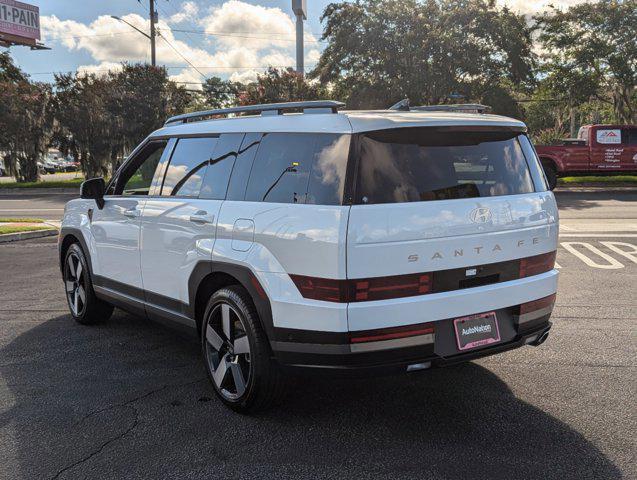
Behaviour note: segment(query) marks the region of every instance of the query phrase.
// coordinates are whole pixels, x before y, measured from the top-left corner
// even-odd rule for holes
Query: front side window
[[[201,188],[199,198],[221,200],[225,199],[228,187],[228,182],[240,148],[244,135],[242,134],[222,134],[220,137],[213,155],[210,159]]]
[[[205,138],[185,138],[179,139],[173,153],[166,171],[160,196],[197,197],[200,192],[206,170],[213,156],[218,137],[207,137]]]
[[[158,165],[167,145],[166,141],[158,141],[147,144],[132,160],[130,164],[124,167],[124,168],[117,178],[113,194],[129,196],[134,195],[148,195]]]
[[[366,204],[410,202],[520,194],[533,192],[534,188],[529,169],[518,139],[519,133],[506,130],[489,131],[452,128],[404,128],[365,133],[359,136],[359,157],[356,202]]]

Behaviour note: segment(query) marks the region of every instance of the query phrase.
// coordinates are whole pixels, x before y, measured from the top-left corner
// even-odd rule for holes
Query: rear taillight
[[[553,307],[556,299],[556,294],[552,294],[552,295],[545,297],[532,301],[524,303],[520,305],[520,315],[521,315],[539,310],[549,307]]]
[[[521,259],[520,262],[519,278],[523,278],[547,272],[554,268],[556,257],[556,251]]]
[[[484,285],[502,280],[499,271],[492,270],[490,274],[467,278],[459,277],[456,270],[442,271],[346,280],[342,279],[330,279],[291,274],[290,277],[304,298],[341,303],[383,300],[417,296],[442,291],[447,291]],[[509,261],[516,264],[511,267],[512,272],[508,274],[508,280],[536,275],[553,270],[555,263],[556,251],[545,254]],[[457,282],[455,287],[449,280],[443,280],[449,276]],[[514,272],[519,261],[519,273],[517,277]],[[438,282],[438,290],[433,286]],[[445,288],[441,289],[440,284],[444,284]],[[461,269],[464,275],[466,269]]]
[[[347,295],[347,280],[337,280],[304,276],[298,275],[289,275],[304,298],[334,302],[348,302]]]
[[[349,280],[336,280],[295,275],[289,275],[304,298],[336,302],[354,302],[393,299],[421,295],[431,292],[431,274],[410,274],[396,276]]]

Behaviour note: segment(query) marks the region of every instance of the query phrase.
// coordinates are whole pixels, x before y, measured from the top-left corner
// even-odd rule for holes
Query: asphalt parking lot
[[[259,478],[524,479],[605,479],[636,478],[637,399],[637,193],[559,193],[562,223],[558,260],[561,276],[553,330],[547,342],[538,348],[528,347],[458,366],[401,376],[354,380],[334,380],[312,377],[291,379],[289,397],[279,408],[258,416],[242,416],[228,411],[215,398],[200,359],[198,344],[154,323],[117,311],[109,323],[89,328],[75,324],[68,315],[56,259],[56,239],[32,240],[0,245],[0,479],[163,478]],[[38,216],[37,208],[58,208],[66,198],[36,200],[23,204],[0,196],[0,216],[6,216],[11,209],[34,210],[15,215]]]

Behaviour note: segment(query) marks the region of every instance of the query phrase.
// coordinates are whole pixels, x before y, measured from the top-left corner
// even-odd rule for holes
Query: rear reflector
[[[556,294],[552,294],[552,295],[545,297],[529,302],[524,303],[520,305],[520,315],[522,315],[549,307],[551,307],[554,305],[556,298]]]
[[[523,278],[547,272],[554,268],[556,257],[556,250],[551,252],[531,257],[524,258],[520,260],[520,270],[519,277]]]
[[[415,274],[411,275],[407,275],[362,279],[350,281],[350,301],[366,301],[381,300],[414,296],[425,294],[431,292],[431,276],[428,274]]]
[[[352,332],[350,334],[350,343],[362,343],[397,339],[422,335],[433,334],[435,333],[434,324],[428,323],[423,324],[413,325],[366,331]]]

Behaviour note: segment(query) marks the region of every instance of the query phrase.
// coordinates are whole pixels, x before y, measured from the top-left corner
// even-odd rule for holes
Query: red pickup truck
[[[557,145],[536,145],[536,149],[543,166],[551,189],[555,188],[558,177],[565,176],[598,175],[637,173],[637,125],[585,125],[580,128],[577,139],[564,139]]]

